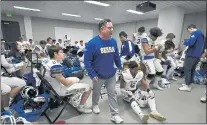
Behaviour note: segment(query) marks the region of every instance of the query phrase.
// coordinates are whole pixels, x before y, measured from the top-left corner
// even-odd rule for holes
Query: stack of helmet
[[[38,90],[32,86],[25,86],[20,93],[21,99],[19,98],[16,102],[11,105],[11,108],[15,110],[17,112],[18,116],[25,118],[26,120],[31,122],[39,119],[41,115],[45,110],[48,106],[49,99],[49,95],[45,93],[41,94],[40,95]]]

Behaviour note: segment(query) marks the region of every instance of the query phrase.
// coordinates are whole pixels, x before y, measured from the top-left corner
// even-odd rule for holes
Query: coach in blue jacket
[[[120,117],[118,111],[118,107],[115,88],[116,83],[115,78],[116,69],[114,67],[114,62],[120,71],[121,70],[122,70],[121,62],[120,60],[119,53],[116,40],[112,38],[111,39],[113,29],[113,25],[111,21],[109,19],[105,19],[99,23],[99,27],[100,35],[99,35],[95,37],[90,40],[85,48],[84,57],[84,62],[86,70],[87,70],[88,74],[93,81],[93,85],[92,104],[92,109],[95,114],[99,114],[100,110],[98,104],[101,88],[103,84],[105,85],[107,90],[108,96],[109,105],[112,117],[111,118],[112,121],[116,123],[122,123],[123,121]]]
[[[183,87],[180,87],[179,90],[184,91],[191,91],[191,89],[190,85],[194,82],[193,79],[195,72],[196,66],[200,60],[201,57],[204,51],[205,43],[204,39],[204,35],[201,31],[197,30],[195,25],[191,24],[192,25],[189,25],[187,29],[188,31],[191,35],[188,41],[184,41],[184,45],[188,46],[188,48],[186,52],[186,55],[184,63],[184,72],[186,85],[183,85]]]

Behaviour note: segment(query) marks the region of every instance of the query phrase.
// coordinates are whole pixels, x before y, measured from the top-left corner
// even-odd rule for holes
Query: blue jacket
[[[188,46],[188,48],[186,54],[187,57],[191,57],[200,58],[202,54],[204,51],[204,47],[205,43],[204,39],[204,35],[201,31],[197,30],[193,32],[192,32],[189,40],[184,42],[184,45]]]
[[[121,48],[121,55],[119,56],[133,56],[135,53],[134,44],[129,40],[127,40],[123,42]]]
[[[119,53],[117,45],[116,40],[112,38],[112,39],[105,41],[100,38],[100,36],[96,36],[88,42],[87,46],[85,47],[84,56],[84,61],[85,67],[88,73],[88,74],[91,78],[92,79],[97,76],[98,77],[102,79],[107,79],[112,77],[115,75],[116,71],[114,64],[115,63],[119,70],[122,70],[121,62],[120,60]]]

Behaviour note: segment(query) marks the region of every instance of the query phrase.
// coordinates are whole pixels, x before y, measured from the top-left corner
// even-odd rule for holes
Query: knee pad
[[[137,102],[136,101],[132,101],[134,102],[131,102],[131,107],[135,108],[139,106]]]
[[[156,75],[161,76],[163,73],[164,72],[156,72]]]
[[[130,103],[131,107],[136,108],[138,105],[139,107],[139,105],[135,99],[134,98],[130,100]]]
[[[135,101],[136,103],[136,101],[133,97],[130,101],[130,104]]]
[[[155,98],[155,95],[151,89],[148,93],[147,91],[148,95],[147,94],[148,98],[153,99]]]
[[[148,74],[147,77],[147,79],[151,79],[150,80],[154,78],[156,76],[153,74]]]

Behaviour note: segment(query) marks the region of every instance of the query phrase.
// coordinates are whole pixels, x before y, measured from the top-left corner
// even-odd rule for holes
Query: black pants
[[[184,61],[184,72],[186,85],[189,85],[194,82],[193,78],[195,73],[196,66],[198,63],[200,59],[200,58],[191,57],[187,57],[187,55]]]

